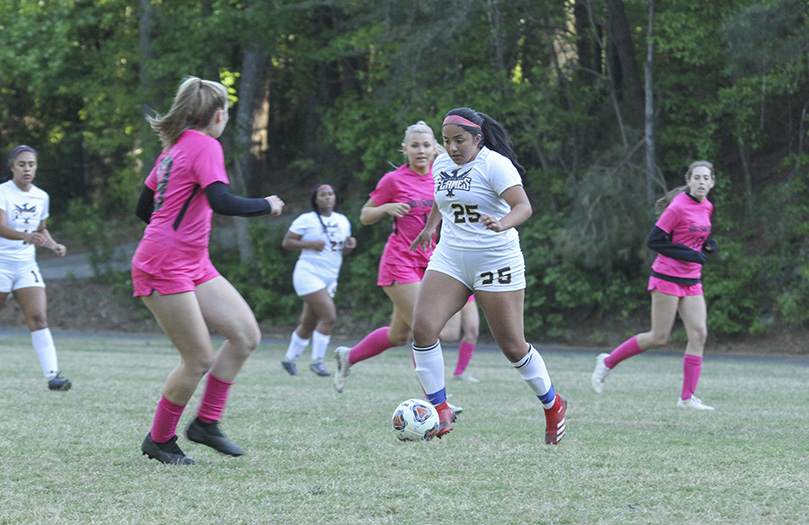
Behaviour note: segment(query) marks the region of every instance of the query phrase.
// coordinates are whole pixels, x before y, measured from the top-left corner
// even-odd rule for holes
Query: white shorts
[[[0,293],[7,293],[24,288],[35,287],[46,288],[38,266],[35,260],[33,261],[0,261]]]
[[[334,297],[337,287],[337,277],[331,278],[321,276],[315,273],[309,265],[305,264],[296,264],[293,274],[293,286],[297,295],[302,296],[316,292],[325,288],[331,297]]]
[[[473,291],[501,292],[521,290],[526,288],[524,258],[518,243],[502,249],[479,251],[458,250],[444,246],[439,242],[430,259],[427,270],[433,270],[449,275],[462,283]]]

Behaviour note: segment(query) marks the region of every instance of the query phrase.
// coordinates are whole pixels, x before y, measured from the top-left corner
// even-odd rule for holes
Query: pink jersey
[[[215,182],[229,183],[225,167],[222,147],[218,140],[194,130],[186,130],[176,144],[167,152],[162,152],[144,183],[154,191],[154,211],[142,237],[146,240],[167,245],[182,245],[187,247],[208,248],[212,211],[205,194],[205,188]]]
[[[433,250],[425,251],[420,247],[415,251],[410,251],[410,245],[423,229],[434,202],[434,184],[432,174],[421,175],[413,171],[406,164],[382,176],[375,189],[369,196],[377,206],[389,203],[406,203],[410,205],[410,211],[406,216],[399,218],[394,217],[392,231],[386,243],[380,264],[421,268],[426,268]]]
[[[675,197],[662,214],[655,225],[670,235],[673,243],[685,245],[700,252],[705,241],[711,233],[711,217],[713,209],[712,203],[706,199],[700,203],[685,192]],[[691,279],[700,279],[702,267],[699,263],[677,260],[658,253],[652,265],[652,270],[660,274],[675,277]]]

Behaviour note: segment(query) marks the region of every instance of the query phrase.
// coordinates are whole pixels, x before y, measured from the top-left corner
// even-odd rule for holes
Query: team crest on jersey
[[[447,191],[446,197],[455,197],[455,190],[462,191],[470,191],[471,187],[471,177],[468,176],[472,169],[471,167],[461,174],[460,172],[462,168],[456,168],[455,170],[445,171],[441,171],[439,174],[440,179],[437,183],[436,191]]]
[[[27,202],[21,206],[19,205],[15,205],[15,211],[13,219],[16,221],[21,219],[24,224],[28,224],[30,220],[36,218],[37,209],[36,205],[31,205],[30,208]]]

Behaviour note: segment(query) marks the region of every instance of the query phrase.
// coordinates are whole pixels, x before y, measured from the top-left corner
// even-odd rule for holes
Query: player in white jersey
[[[517,161],[506,130],[492,118],[468,108],[450,110],[443,121],[442,134],[446,152],[434,162],[435,201],[424,229],[412,244],[412,249],[428,243],[440,221],[441,235],[422,281],[413,316],[413,348],[417,374],[428,399],[438,410],[440,420],[438,438],[452,430],[452,413],[446,402],[443,355],[439,335],[446,322],[463,307],[472,292],[483,311],[494,339],[503,353],[540,400],[544,408],[546,425],[545,443],[557,444],[565,434],[566,400],[555,391],[542,357],[525,339],[523,315],[525,283],[525,267],[516,227],[532,216],[532,208],[522,185],[521,174],[525,171]]]
[[[33,184],[37,167],[37,153],[32,147],[21,145],[12,150],[8,162],[12,178],[0,185],[0,310],[4,305],[9,293],[13,294],[24,314],[41,367],[51,390],[64,391],[71,389],[72,381],[60,376],[55,346],[47,321],[47,301],[44,283],[35,258],[36,246],[42,246],[50,249],[60,256],[65,256],[66,247],[54,241],[46,227],[46,221],[49,216],[49,195]]]
[[[299,324],[291,336],[287,352],[280,365],[291,375],[297,375],[295,360],[312,340],[312,359],[309,370],[320,376],[327,377],[331,375],[322,363],[336,320],[336,309],[333,299],[344,254],[350,252],[356,245],[356,239],[351,236],[351,225],[347,218],[334,210],[336,203],[336,195],[329,183],[316,186],[311,198],[313,211],[302,214],[293,221],[282,242],[283,247],[290,250],[302,250],[293,273],[293,285],[297,295],[303,299],[304,305]]]

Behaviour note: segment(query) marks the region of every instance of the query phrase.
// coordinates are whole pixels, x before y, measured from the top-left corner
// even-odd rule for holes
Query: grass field
[[[233,389],[223,422],[223,431],[248,451],[242,458],[226,457],[181,436],[178,442],[197,466],[167,466],[140,455],[140,442],[149,429],[162,384],[178,358],[164,338],[62,337],[55,333],[61,367],[75,383],[71,392],[48,392],[28,336],[2,336],[0,382],[6,401],[0,405],[0,524],[63,523],[259,524],[266,523],[420,524],[425,523],[678,523],[809,523],[809,361],[753,360],[707,356],[698,395],[718,410],[702,414],[675,408],[682,376],[681,356],[649,354],[625,362],[610,376],[601,397],[590,391],[589,379],[597,352],[549,351],[542,352],[556,386],[569,400],[567,436],[558,447],[543,444],[544,423],[539,402],[498,351],[478,351],[469,370],[483,381],[477,384],[449,382],[450,401],[465,408],[448,437],[430,442],[398,442],[388,427],[391,413],[401,399],[422,397],[407,349],[397,348],[355,367],[343,394],[336,394],[331,380],[308,372],[306,355],[299,362],[301,377],[289,377],[278,364],[286,345],[265,343],[252,356]],[[180,422],[181,430],[191,421],[200,396],[198,391]],[[454,364],[455,353],[447,350],[448,369]]]

